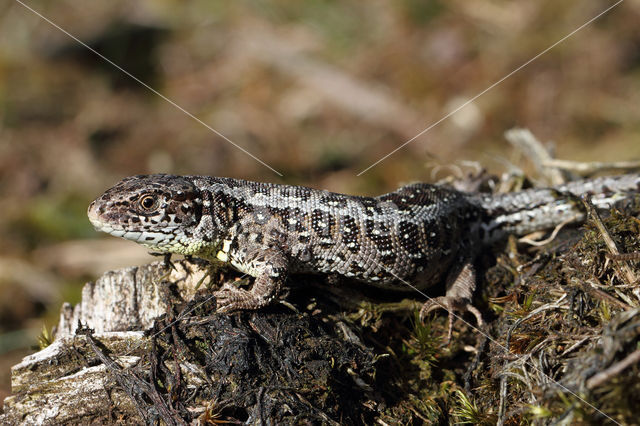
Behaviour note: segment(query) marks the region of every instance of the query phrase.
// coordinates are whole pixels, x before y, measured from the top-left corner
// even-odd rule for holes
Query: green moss
[[[453,415],[457,424],[491,425],[495,424],[497,419],[495,415],[491,413],[485,413],[480,410],[473,399],[469,397],[466,393],[459,389],[455,390],[455,405],[453,411]]]
[[[404,9],[405,15],[411,22],[417,25],[423,25],[427,24],[435,18],[439,16],[444,10],[444,5],[439,1],[405,0],[401,1],[402,9]]]

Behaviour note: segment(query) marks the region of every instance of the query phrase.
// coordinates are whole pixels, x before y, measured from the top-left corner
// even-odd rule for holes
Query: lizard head
[[[156,251],[179,253],[190,232],[199,223],[202,212],[202,203],[197,188],[189,180],[179,176],[157,174],[127,177],[109,189],[90,204],[87,213],[90,221],[97,230],[119,237],[134,241]]]

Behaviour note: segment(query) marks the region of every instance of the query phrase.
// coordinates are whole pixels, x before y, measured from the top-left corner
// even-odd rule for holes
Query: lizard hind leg
[[[474,265],[469,261],[465,261],[460,268],[455,268],[449,276],[447,280],[447,290],[445,296],[436,297],[429,300],[423,305],[420,311],[420,320],[424,321],[426,315],[432,311],[439,309],[444,309],[448,312],[449,324],[446,344],[451,340],[453,327],[454,316],[454,312],[471,312],[475,317],[479,327],[484,325],[481,313],[471,303],[474,290],[476,286],[476,275]]]

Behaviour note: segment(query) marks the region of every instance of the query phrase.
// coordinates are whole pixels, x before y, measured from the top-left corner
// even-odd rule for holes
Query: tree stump
[[[350,419],[346,424],[370,421],[375,398],[368,383],[372,381],[375,359],[371,350],[321,320],[280,306],[255,312],[242,312],[229,315],[215,314],[215,299],[206,288],[196,289],[213,270],[182,260],[170,268],[162,262],[108,272],[96,281],[85,285],[80,303],[74,307],[68,304],[63,305],[54,343],[12,367],[12,395],[4,400],[5,411],[0,420],[4,424],[127,423],[153,423],[180,424],[222,421],[293,423],[306,421],[328,423]]]

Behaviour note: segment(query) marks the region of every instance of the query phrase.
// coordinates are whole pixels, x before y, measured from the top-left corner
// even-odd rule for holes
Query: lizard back
[[[156,251],[191,255],[228,262],[244,272],[257,277],[268,264],[277,276],[297,272],[338,274],[385,287],[408,289],[401,281],[408,281],[419,287],[425,287],[443,279],[452,267],[474,257],[485,243],[498,239],[509,233],[520,234],[557,225],[568,220],[584,220],[583,209],[576,197],[584,193],[592,194],[598,207],[610,205],[640,190],[640,175],[633,174],[574,182],[548,189],[535,189],[501,195],[464,193],[441,186],[417,183],[377,197],[353,196],[299,186],[252,182],[237,179],[200,176],[143,175],[126,178],[93,202],[89,208],[89,217],[97,229],[138,242]],[[279,260],[270,264],[269,255]]]
[[[228,258],[238,269],[250,272],[245,265],[249,255],[257,246],[279,246],[290,259],[289,272],[333,273],[388,287],[400,280],[410,280],[420,286],[427,285],[442,276],[450,267],[459,252],[468,251],[479,236],[471,232],[483,213],[482,209],[471,203],[463,193],[439,186],[424,184],[413,184],[377,197],[352,196],[304,187],[251,182],[224,178],[192,177],[194,184],[201,189],[204,200],[210,200],[212,208],[208,214],[213,220],[213,227],[222,231],[222,259]]]

